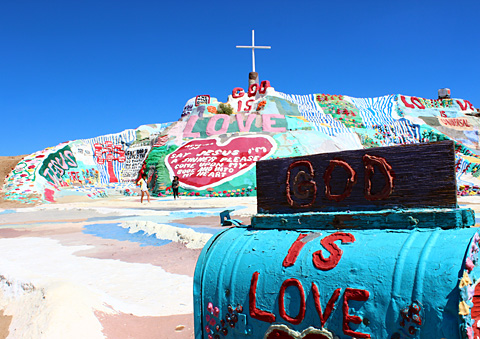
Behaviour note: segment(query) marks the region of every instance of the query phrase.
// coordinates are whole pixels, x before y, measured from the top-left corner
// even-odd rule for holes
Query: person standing
[[[172,183],[172,189],[174,197],[174,201],[178,196],[179,184],[179,180],[178,176],[174,176]]]
[[[141,191],[141,203],[143,203],[143,199],[145,194],[147,195],[148,202],[150,203],[150,196],[148,190],[146,179],[146,175],[147,174],[143,173],[141,178],[137,183],[138,186],[139,184]]]

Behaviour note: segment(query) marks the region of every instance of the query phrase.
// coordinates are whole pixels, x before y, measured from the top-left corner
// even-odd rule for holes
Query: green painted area
[[[147,173],[152,165],[155,169],[154,177],[150,183],[149,182],[150,189],[154,195],[158,195],[161,191],[164,194],[166,187],[170,186],[172,179],[169,174],[168,170],[165,165],[165,157],[180,147],[173,145],[164,145],[164,146],[152,148],[146,160]]]
[[[333,118],[343,123],[346,127],[351,128],[365,128],[362,122],[362,119],[357,108],[351,103],[347,101],[343,100],[343,96],[341,95],[316,94],[315,97],[317,104],[323,109],[324,113],[332,115]]]
[[[78,165],[74,155],[69,146],[68,145],[55,152],[48,155],[43,162],[40,168],[39,173],[48,181],[53,183],[55,182],[55,178],[59,178],[65,174],[69,169],[78,167]]]

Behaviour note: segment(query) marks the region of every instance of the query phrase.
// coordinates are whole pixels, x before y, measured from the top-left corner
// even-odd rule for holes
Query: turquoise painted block
[[[473,211],[466,209],[418,210],[363,212],[353,213],[340,225],[333,222],[340,215],[344,216],[349,213],[314,213],[279,215],[258,215],[253,218],[251,227],[228,229],[213,237],[203,250],[198,261],[194,278],[195,338],[437,338],[466,338],[468,333],[474,333],[480,312],[480,305],[475,305],[477,280],[480,276],[478,265],[478,242],[480,238],[474,225]]]

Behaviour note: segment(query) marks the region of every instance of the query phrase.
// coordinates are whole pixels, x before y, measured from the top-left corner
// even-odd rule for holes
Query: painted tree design
[[[121,163],[125,162],[126,158],[125,156],[125,152],[122,148],[122,145],[113,145],[113,141],[106,141],[103,144],[97,143],[94,144],[96,160],[99,165],[107,164],[107,170],[109,178],[109,183],[117,183],[119,182],[114,172],[113,161],[118,161]]]

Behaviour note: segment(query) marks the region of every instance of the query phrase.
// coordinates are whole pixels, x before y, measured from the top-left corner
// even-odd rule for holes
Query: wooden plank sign
[[[267,160],[257,162],[257,204],[259,213],[299,213],[311,211],[340,211],[377,210],[389,208],[423,208],[427,207],[446,208],[457,208],[454,145],[453,140],[434,143],[386,147],[318,154],[298,157]]]

